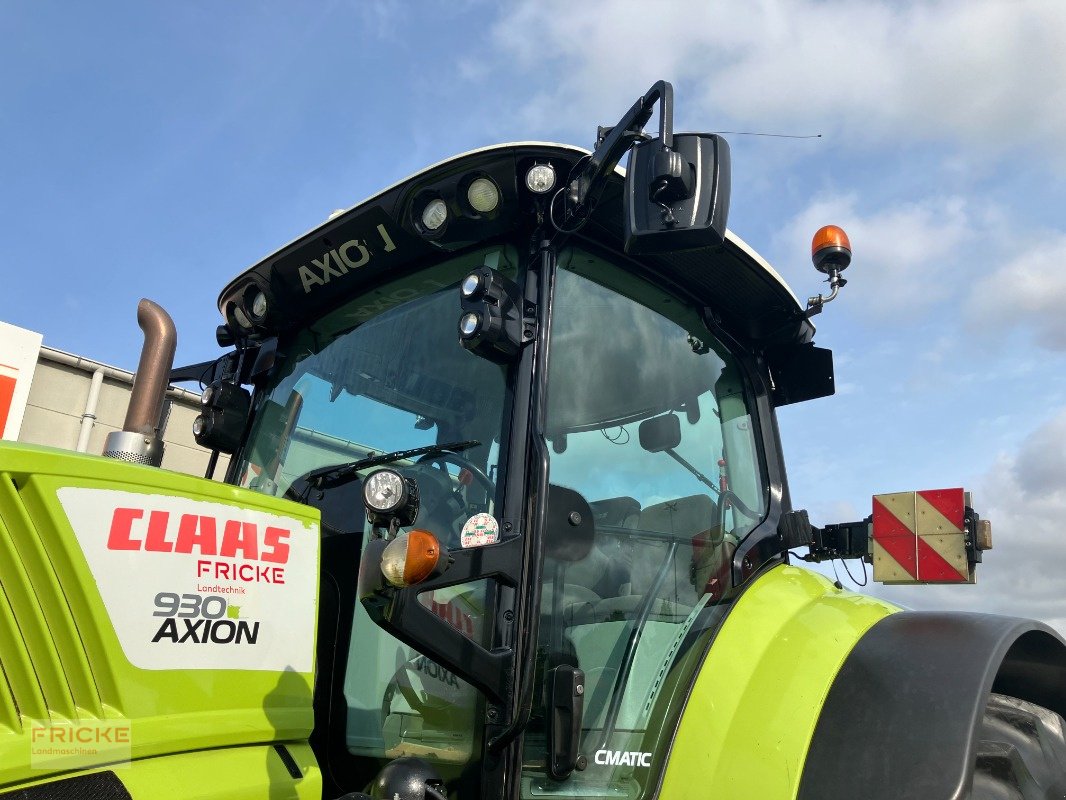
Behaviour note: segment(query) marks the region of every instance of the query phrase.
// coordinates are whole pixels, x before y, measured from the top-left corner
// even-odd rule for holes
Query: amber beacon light
[[[825,304],[835,299],[839,291],[847,282],[840,274],[850,265],[852,254],[850,240],[842,228],[834,225],[826,225],[817,231],[812,240],[811,254],[813,263],[817,270],[828,276],[828,282],[832,291],[828,296],[819,295],[808,298],[806,314],[807,317],[820,313]]]
[[[851,244],[846,232],[840,227],[833,225],[827,225],[819,229],[813,237],[811,250],[812,260],[816,269],[829,275],[834,268],[839,271],[844,270],[851,262]]]

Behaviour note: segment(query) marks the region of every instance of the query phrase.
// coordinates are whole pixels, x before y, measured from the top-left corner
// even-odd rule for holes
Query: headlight
[[[243,309],[238,303],[233,306],[233,312],[234,318],[240,328],[247,332],[252,330],[253,324]]]
[[[483,287],[483,283],[482,276],[477,273],[472,273],[463,280],[461,287],[461,294],[464,299],[475,299],[475,296],[480,293]]]
[[[386,514],[392,513],[402,506],[407,496],[407,490],[406,483],[401,475],[393,470],[383,469],[372,474],[366,479],[363,489],[364,501],[368,509],[377,513]]]

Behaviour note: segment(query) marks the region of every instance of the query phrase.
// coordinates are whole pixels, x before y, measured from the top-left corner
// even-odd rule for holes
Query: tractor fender
[[[1036,621],[982,614],[902,612],[882,618],[862,636],[845,660],[834,681],[819,716],[803,768],[797,800],[864,797],[870,800],[895,800],[903,796],[949,800],[968,796],[982,716],[991,692],[1005,694],[1046,707],[1066,717],[1066,642],[1050,628]]]

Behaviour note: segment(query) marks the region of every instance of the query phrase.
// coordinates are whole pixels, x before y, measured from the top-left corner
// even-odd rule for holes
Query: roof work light
[[[514,282],[487,266],[482,266],[470,273],[460,284],[460,300],[462,311],[458,325],[460,343],[464,348],[498,363],[505,363],[517,353],[523,343],[532,338],[521,312],[522,295],[520,289]]]

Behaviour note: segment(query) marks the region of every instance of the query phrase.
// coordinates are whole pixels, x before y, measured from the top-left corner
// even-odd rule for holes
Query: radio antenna
[[[752,132],[730,131],[715,131],[716,134],[731,135],[745,135],[769,137],[780,138],[807,139],[818,138],[822,138],[822,134],[801,135],[781,134],[774,133]]]

